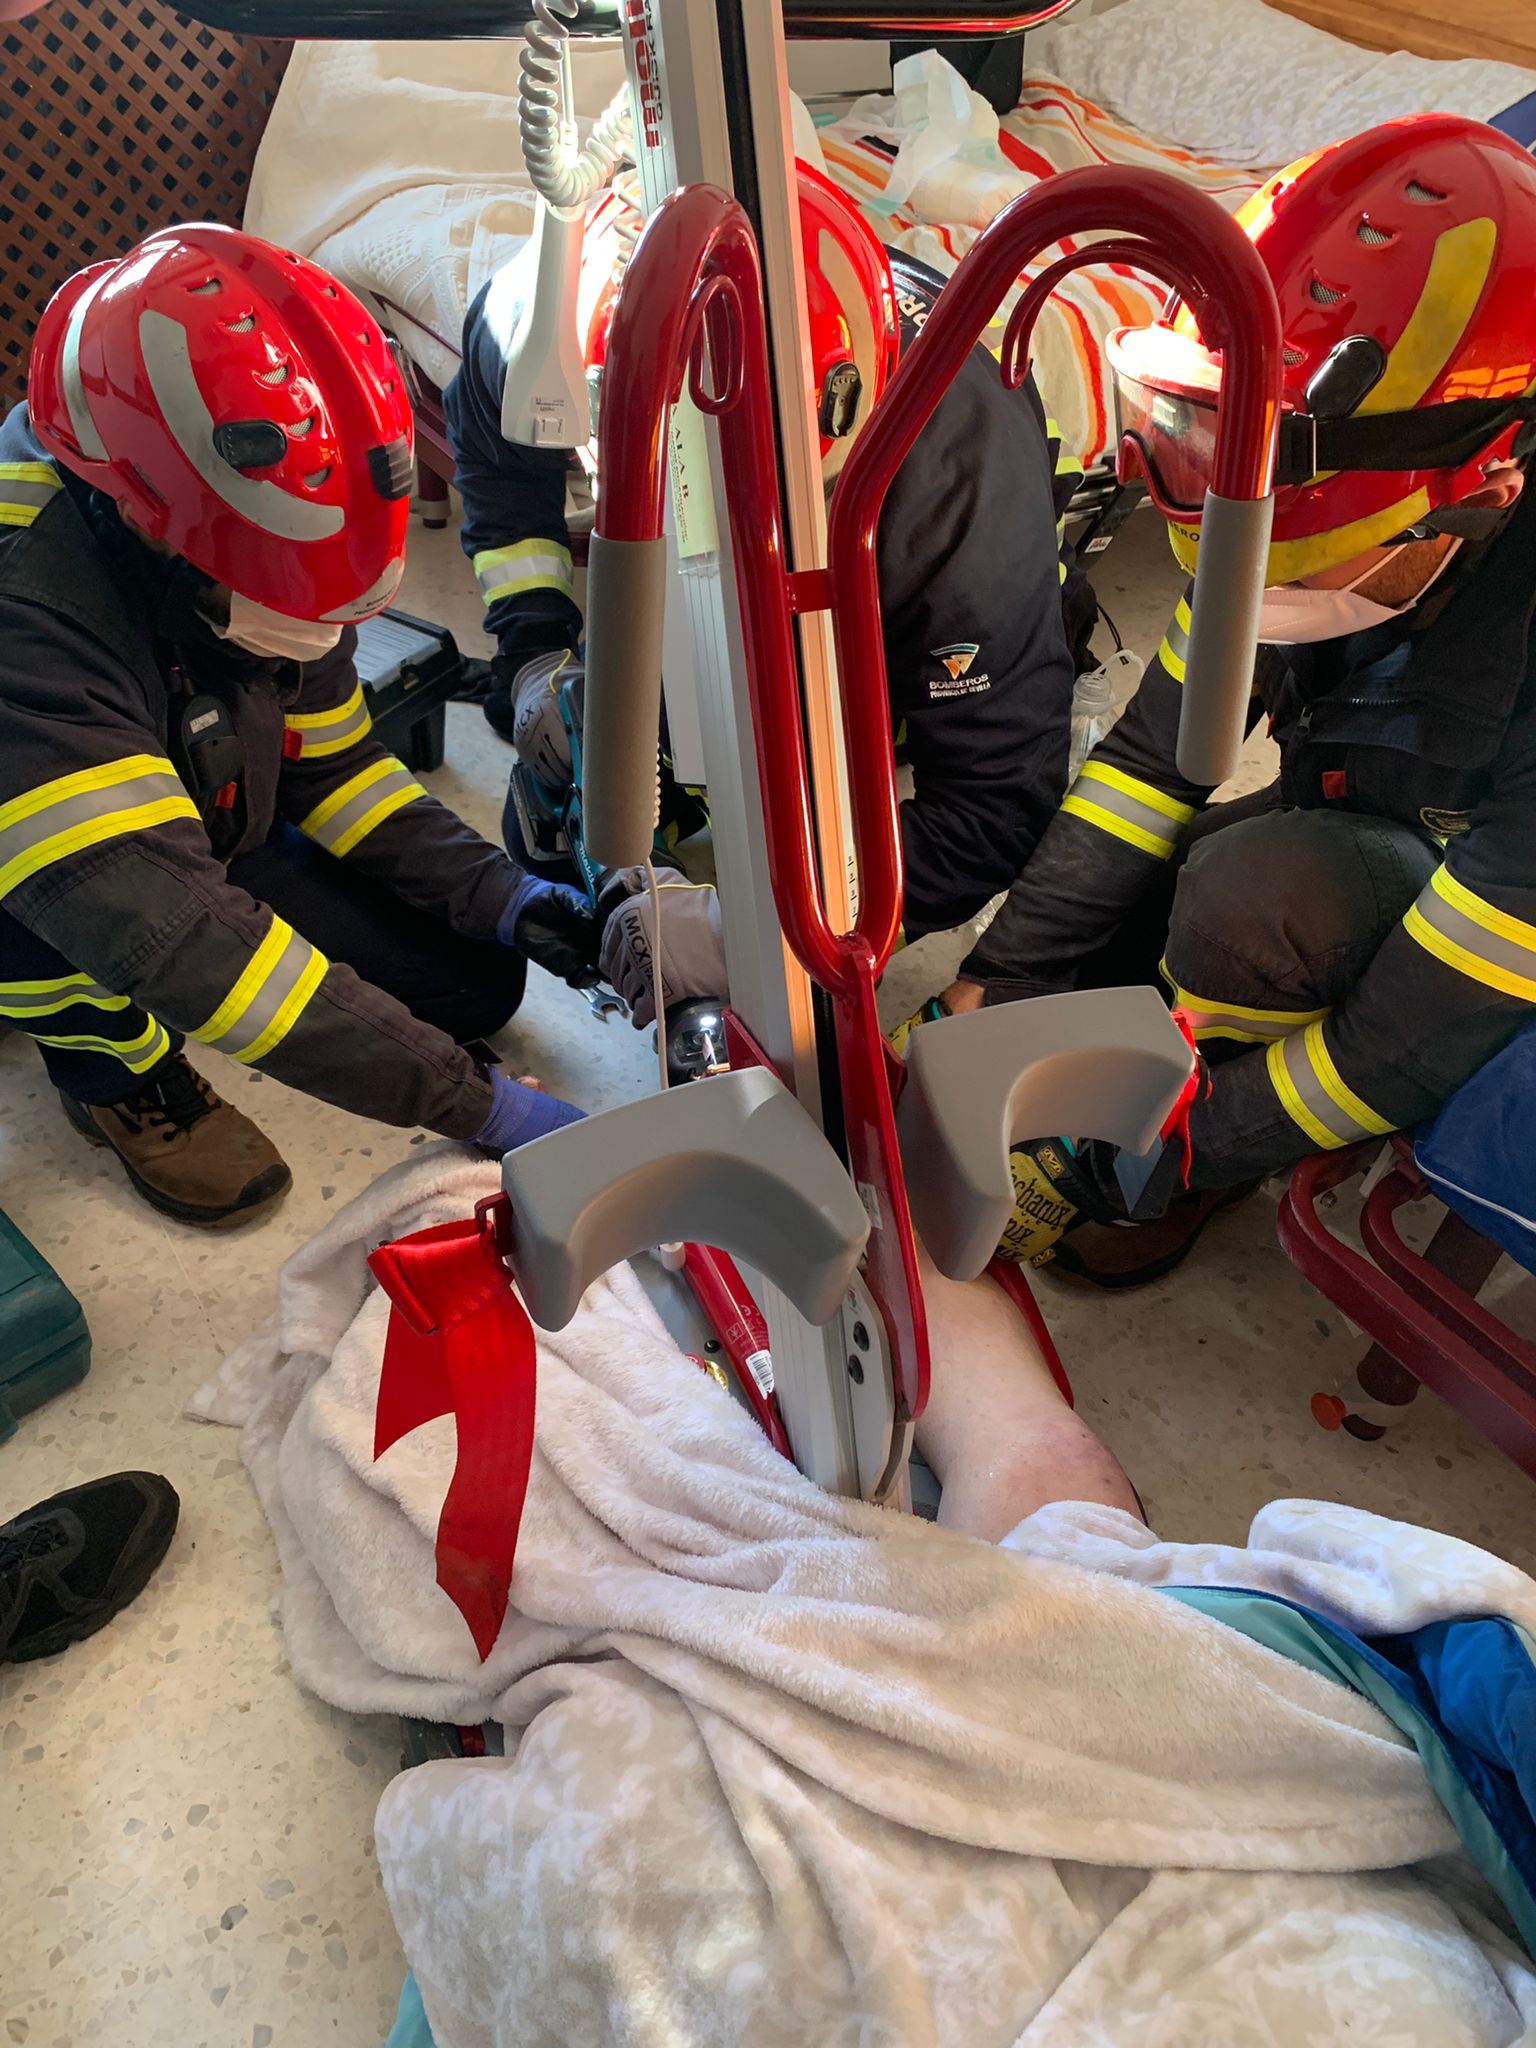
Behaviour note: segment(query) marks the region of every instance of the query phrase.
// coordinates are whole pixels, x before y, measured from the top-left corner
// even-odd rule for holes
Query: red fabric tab
[[[1191,1050],[1192,1071],[1159,1133],[1165,1142],[1176,1142],[1182,1150],[1182,1184],[1188,1189],[1191,1159],[1189,1124],[1193,1108],[1210,1093],[1211,1083],[1209,1073],[1199,1055],[1191,1019],[1181,1008],[1175,1007],[1170,1014]]]
[[[1343,770],[1324,771],[1321,780],[1323,797],[1328,801],[1344,800],[1348,794],[1347,773]]]
[[[218,789],[215,796],[215,809],[222,811],[233,810],[238,794],[238,782],[230,781]]]
[[[302,732],[285,726],[282,745],[282,755],[285,760],[294,760],[300,758],[303,752],[303,739]]]
[[[484,1662],[504,1621],[531,1460],[535,1417],[536,1347],[533,1329],[502,1260],[501,1239],[508,1199],[503,1195],[479,1206],[475,1219],[435,1227],[380,1247],[369,1255],[369,1265],[392,1302],[376,1408],[375,1458],[420,1425],[450,1412],[456,1417],[458,1444],[454,1473],[441,1512],[436,1541],[437,1582],[462,1612]]]

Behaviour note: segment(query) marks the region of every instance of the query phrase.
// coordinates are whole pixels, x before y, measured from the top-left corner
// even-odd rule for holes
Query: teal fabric
[[[1528,1952],[1536,1957],[1536,1898],[1523,1880],[1491,1820],[1472,1795],[1439,1730],[1390,1678],[1381,1660],[1360,1645],[1356,1647],[1317,1618],[1273,1596],[1232,1588],[1162,1588],[1170,1597],[1233,1628],[1304,1667],[1343,1684],[1372,1702],[1417,1749],[1430,1783],[1455,1824],[1466,1849],[1506,1907]]]
[[[413,1973],[408,1973],[404,1982],[395,2021],[384,2048],[434,2048],[433,2038]]]

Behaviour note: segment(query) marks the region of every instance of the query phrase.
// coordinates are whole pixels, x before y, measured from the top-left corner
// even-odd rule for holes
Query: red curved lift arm
[[[875,1221],[864,1273],[890,1339],[898,1424],[918,1417],[927,1398],[928,1346],[916,1256],[895,1134],[893,1078],[875,1012],[875,986],[896,942],[902,911],[901,850],[875,549],[879,513],[896,471],[1022,269],[1063,238],[1109,231],[1135,241],[1137,262],[1199,302],[1224,345],[1224,376],[1211,487],[1227,499],[1262,499],[1270,489],[1280,384],[1280,320],[1267,275],[1246,236],[1217,205],[1155,172],[1096,166],[1050,179],[1013,201],[972,244],[854,445],[831,501],[827,575],[791,579],[784,549],[760,262],[748,219],[734,198],[708,184],[681,189],[663,202],[641,234],[618,297],[606,358],[596,533],[614,541],[653,540],[663,532],[667,417],[688,372],[695,401],[719,423],[770,871],[781,926],[801,966],[834,999],[850,1167]],[[820,601],[833,615],[860,903],[852,930],[834,931],[821,892],[792,617]],[[701,340],[707,335],[714,382],[706,383]]]

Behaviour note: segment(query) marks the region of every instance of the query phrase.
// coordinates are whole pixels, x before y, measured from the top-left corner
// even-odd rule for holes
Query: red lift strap
[[[535,1418],[536,1350],[534,1331],[502,1258],[511,1208],[504,1193],[478,1203],[474,1219],[437,1226],[375,1249],[367,1262],[392,1303],[376,1408],[375,1459],[411,1431],[447,1413],[455,1415],[458,1442],[454,1473],[440,1514],[435,1550],[437,1583],[463,1613],[483,1662],[489,1656],[505,1616],[531,1461]]]
[[[1188,1190],[1191,1161],[1189,1123],[1193,1108],[1210,1093],[1211,1080],[1200,1056],[1191,1019],[1183,1009],[1176,1007],[1170,1012],[1190,1049],[1192,1064],[1190,1076],[1159,1132],[1165,1143],[1176,1143],[1181,1152],[1181,1176],[1183,1188]]]

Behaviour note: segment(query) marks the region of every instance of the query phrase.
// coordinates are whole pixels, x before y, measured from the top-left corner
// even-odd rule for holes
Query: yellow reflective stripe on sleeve
[[[38,461],[0,463],[0,526],[28,527],[61,487],[59,476],[50,463]]]
[[[67,1035],[30,1031],[30,1035],[40,1043],[61,1049],[102,1053],[117,1059],[131,1072],[138,1074],[149,1070],[170,1051],[170,1037],[158,1020],[149,1018],[142,1032],[133,1040],[117,1041],[91,1035]]]
[[[105,1011],[125,1009],[130,1006],[130,998],[108,990],[86,973],[75,973],[62,977],[0,984],[0,1015],[15,1020],[56,1015],[78,1004]]]
[[[1190,606],[1187,599],[1181,598],[1176,607],[1173,619],[1157,651],[1157,658],[1172,677],[1181,684],[1185,678],[1191,620]]]
[[[428,793],[418,784],[413,782],[390,791],[378,800],[338,837],[329,850],[338,857],[344,857],[364,838],[401,808]]]
[[[1173,843],[1124,820],[1099,805],[1070,792],[1061,805],[1061,810],[1158,859],[1168,858],[1174,850]]]
[[[1269,1010],[1227,1002],[1198,994],[1181,986],[1170,974],[1165,960],[1160,969],[1174,995],[1176,1006],[1188,1017],[1196,1039],[1221,1038],[1263,1045],[1322,1020],[1328,1013],[1322,1008],[1303,1011]]]
[[[292,928],[274,915],[273,922],[266,935],[227,996],[207,1021],[189,1035],[201,1042],[222,1047],[222,1042],[263,984],[281,956]]]
[[[310,957],[297,976],[290,991],[277,1008],[266,1028],[255,1041],[235,1057],[243,1063],[252,1064],[267,1056],[292,1028],[325,976],[329,962],[315,949],[310,947]]]
[[[1164,791],[1109,764],[1090,760],[1080,772],[1079,781],[1091,780],[1113,789],[1181,826],[1189,823],[1195,815],[1196,807],[1178,800]]]
[[[121,810],[40,841],[27,853],[0,867],[0,900],[36,872],[85,849],[117,837],[148,830],[181,817],[200,823],[196,806],[186,796],[165,798],[142,806]]]
[[[473,557],[473,569],[486,606],[506,597],[547,589],[569,597],[573,588],[573,566],[569,548],[549,539],[530,539],[502,548],[480,551]]]
[[[1342,1142],[1331,1130],[1316,1119],[1301,1098],[1291,1079],[1285,1056],[1288,1038],[1271,1042],[1266,1055],[1266,1067],[1272,1086],[1286,1111],[1314,1145],[1322,1149],[1337,1149]]]
[[[1272,1085],[1285,1110],[1313,1144],[1324,1150],[1338,1149],[1372,1136],[1384,1136],[1396,1127],[1376,1113],[1342,1081],[1325,1044],[1323,1023],[1315,1022],[1302,1031],[1270,1042],[1266,1055],[1266,1068]]]
[[[333,755],[355,744],[372,730],[372,721],[360,682],[343,704],[326,711],[287,715],[284,720],[285,732],[298,734],[300,742],[299,758],[306,761]]]
[[[1396,1127],[1391,1121],[1381,1117],[1350,1089],[1339,1074],[1326,1045],[1323,1023],[1317,1022],[1308,1026],[1303,1034],[1303,1047],[1316,1077],[1333,1104],[1365,1135],[1387,1135]]]
[[[344,856],[383,821],[405,805],[429,794],[396,758],[387,757],[369,765],[330,794],[301,821],[300,830],[338,858]]]
[[[1462,884],[1442,865],[1404,918],[1404,930],[1424,949],[1473,981],[1528,1002],[1536,1002],[1536,928],[1498,908]]]
[[[1195,807],[1179,802],[1158,788],[1107,764],[1090,760],[1083,768],[1061,806],[1062,810],[1158,859],[1167,859],[1175,851],[1184,826],[1195,816]]]
[[[266,1056],[291,1029],[326,973],[327,958],[283,920],[274,915],[270,928],[227,996],[205,1023],[190,1034],[196,1041],[216,1047],[242,1063],[253,1064]]]
[[[41,812],[78,797],[99,795],[149,775],[162,774],[176,780],[168,758],[137,754],[97,767],[79,770],[37,786],[0,807],[0,835],[6,834],[12,826]]]
[[[198,823],[198,812],[166,758],[137,754],[100,767],[77,771],[37,787],[0,807],[0,899],[37,871],[93,845],[182,817]]]
[[[318,838],[326,825],[360,793],[392,774],[403,766],[393,757],[386,757],[371,764],[339,786],[324,799],[301,821],[300,828],[306,835]]]

